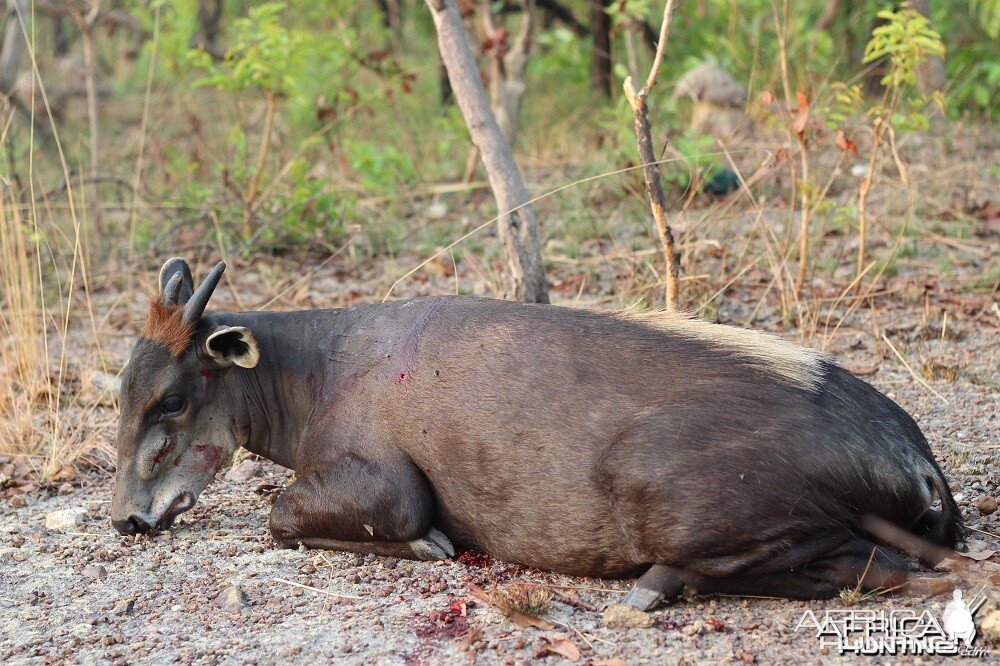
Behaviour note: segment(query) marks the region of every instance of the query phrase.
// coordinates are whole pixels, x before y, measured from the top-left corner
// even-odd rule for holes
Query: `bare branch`
[[[655,83],[664,55],[673,8],[673,0],[667,0],[655,56],[650,72],[642,89],[636,91],[631,77],[627,78],[624,85],[625,93],[633,109],[633,121],[639,155],[642,163],[646,190],[650,203],[651,211],[655,221],[666,265],[665,286],[665,305],[668,310],[676,310],[679,305],[679,263],[673,234],[666,214],[666,200],[661,181],[651,135],[651,129],[646,100],[651,89]]]

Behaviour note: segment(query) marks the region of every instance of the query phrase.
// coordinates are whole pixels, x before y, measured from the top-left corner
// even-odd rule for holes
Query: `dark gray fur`
[[[171,521],[174,515],[151,513],[148,502],[185,482],[158,476],[138,480],[133,467],[143,450],[173,441],[170,456],[189,456],[168,469],[200,469],[187,451],[208,436],[223,442],[226,457],[238,445],[296,470],[298,480],[276,501],[269,525],[280,542],[415,557],[445,556],[454,547],[483,550],[502,560],[575,575],[611,577],[635,576],[654,566],[636,589],[654,596],[632,602],[644,608],[690,582],[710,591],[761,589],[788,596],[827,596],[859,577],[871,542],[858,520],[873,515],[947,546],[962,537],[961,517],[929,447],[914,421],[893,401],[828,361],[819,361],[816,387],[789,380],[741,349],[590,311],[463,297],[440,297],[333,310],[205,314],[188,352],[173,360],[152,342],[139,340],[125,374],[118,476],[111,514],[123,532]],[[260,363],[248,369],[211,360],[204,351],[209,334],[232,327],[249,328],[260,349]],[[164,396],[181,391],[188,406],[182,418],[151,421],[150,411]],[[891,575],[905,568],[893,555],[878,555]],[[200,475],[186,490],[193,502],[204,486]],[[929,509],[934,498],[941,498],[943,515]],[[896,581],[883,575],[873,586]]]

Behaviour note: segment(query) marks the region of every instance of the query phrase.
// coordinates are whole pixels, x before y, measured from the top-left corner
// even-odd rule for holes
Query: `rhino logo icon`
[[[976,595],[972,600],[971,604],[964,601],[962,590],[956,588],[953,593],[953,599],[946,605],[942,618],[943,628],[951,640],[956,642],[960,639],[968,648],[972,645],[977,633],[976,627],[973,619],[975,614],[981,607],[985,601],[985,596]]]

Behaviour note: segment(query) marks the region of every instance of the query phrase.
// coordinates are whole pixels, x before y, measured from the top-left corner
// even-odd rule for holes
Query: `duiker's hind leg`
[[[907,563],[902,557],[862,538],[856,538],[812,560],[786,570],[761,573],[745,573],[728,576],[710,576],[662,564],[654,565],[639,580],[622,601],[645,611],[653,609],[660,603],[680,595],[686,585],[693,587],[701,594],[725,594],[767,596],[800,599],[820,599],[833,597],[842,590],[858,587],[865,590],[880,589],[891,589],[904,585],[907,575]]]
[[[622,601],[623,604],[631,605],[643,611],[650,611],[664,601],[679,596],[686,585],[696,585],[703,578],[684,570],[662,564],[658,564],[653,566],[642,575]]]
[[[773,596],[798,599],[816,599],[831,598],[846,589],[859,588],[863,590],[888,590],[903,586],[907,577],[907,564],[904,558],[862,538],[856,538],[821,557],[787,571],[756,574],[749,573],[723,577],[703,577],[698,585],[699,593]]]

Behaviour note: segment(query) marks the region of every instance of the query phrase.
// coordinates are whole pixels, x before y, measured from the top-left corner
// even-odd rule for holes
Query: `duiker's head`
[[[201,317],[226,265],[219,263],[195,291],[190,268],[183,259],[175,258],[166,261],[159,275],[160,292],[151,304],[147,319],[123,375],[120,418],[117,444],[118,462],[110,513],[114,527],[124,535],[169,527],[175,517],[193,506],[201,492],[238,447],[246,443],[241,414],[222,380],[226,374],[255,366],[259,359],[258,344],[248,328],[221,325]]]

